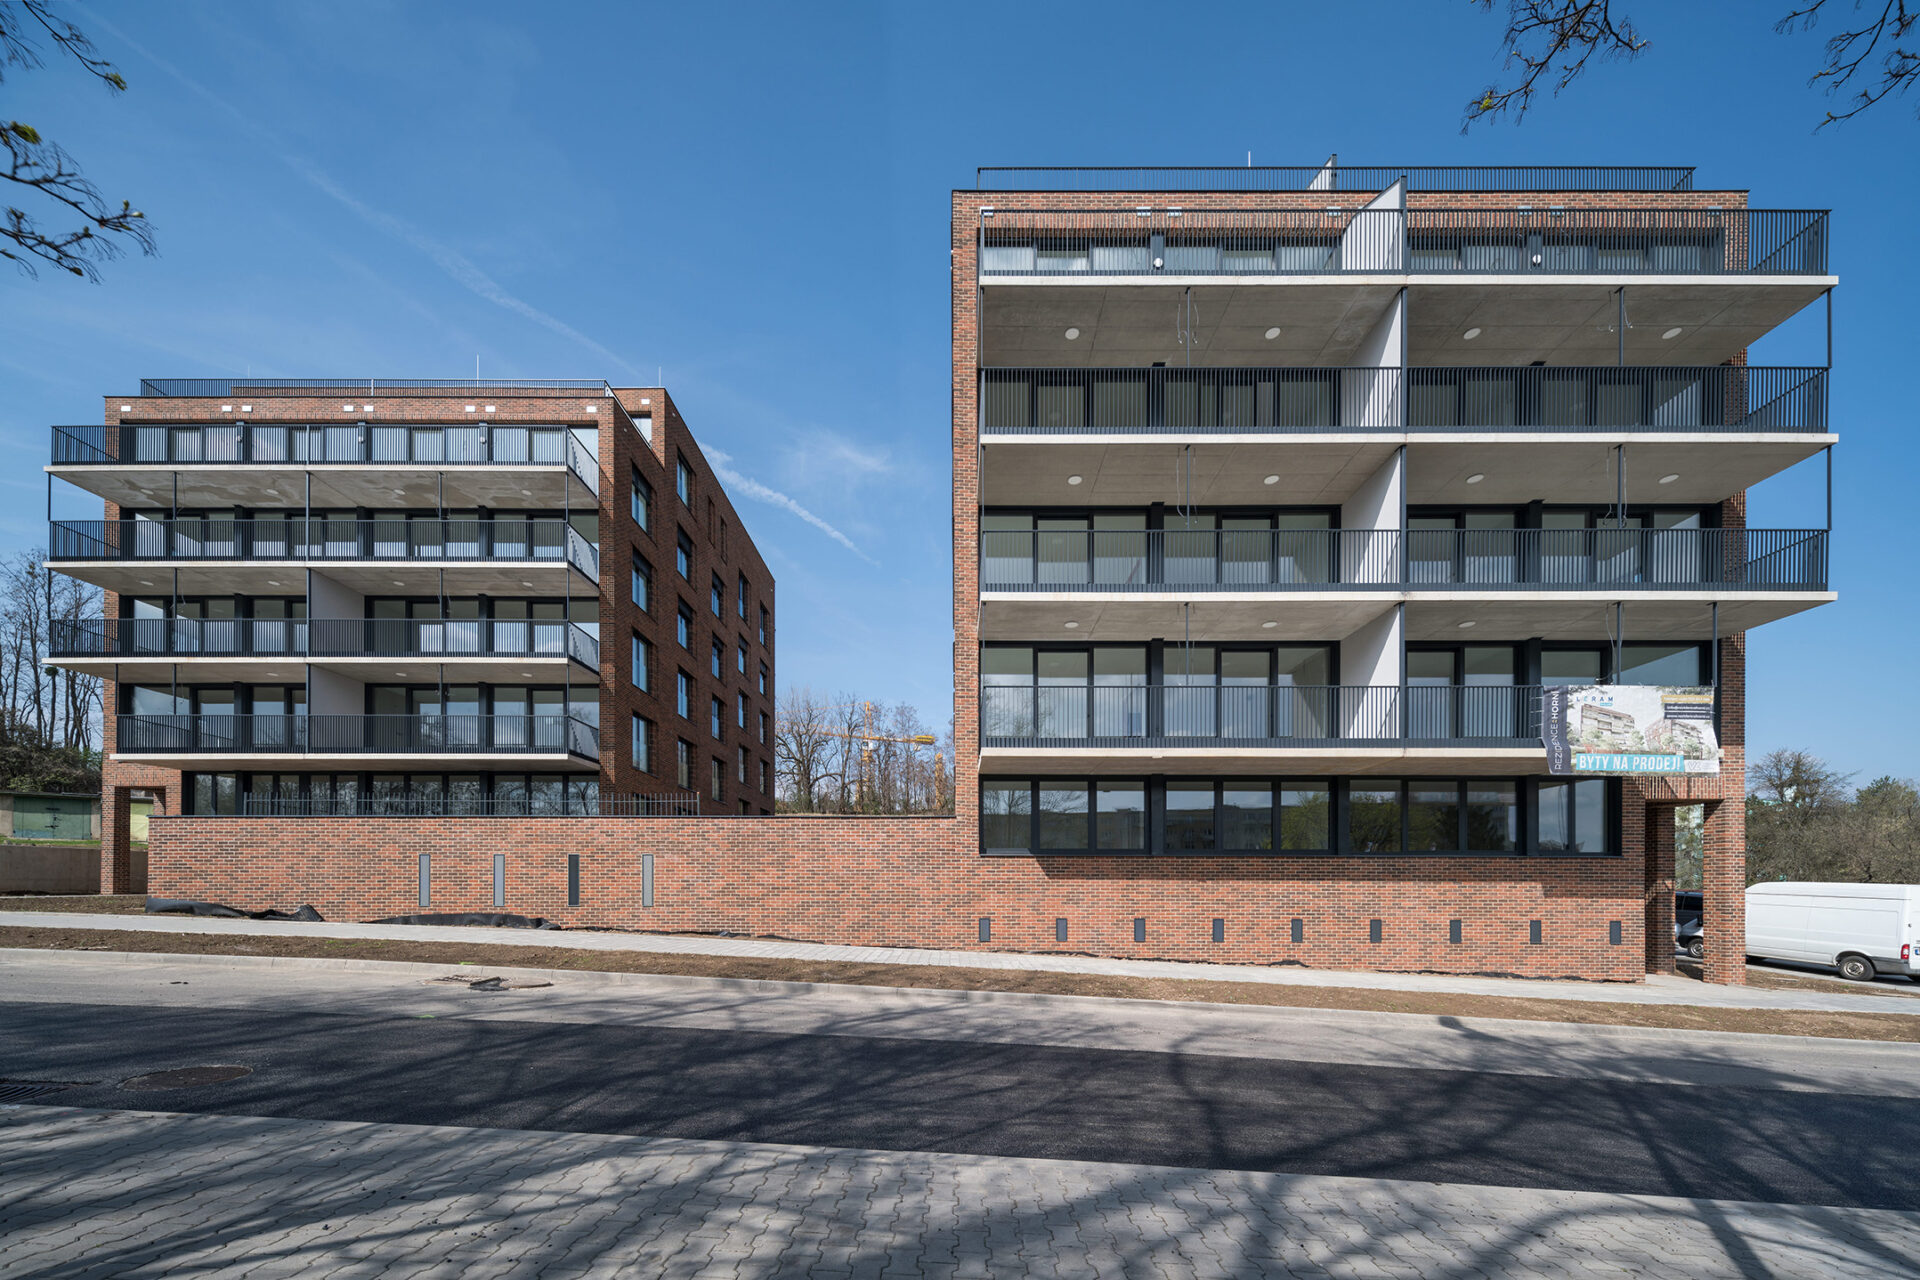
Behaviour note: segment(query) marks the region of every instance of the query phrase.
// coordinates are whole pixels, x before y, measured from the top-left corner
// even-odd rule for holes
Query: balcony
[[[537,660],[567,659],[597,673],[599,665],[598,638],[576,623],[514,619],[271,619],[111,618],[53,621],[49,652],[54,661],[131,663],[207,659],[281,658],[299,661],[416,659],[452,665],[482,663],[489,659]]]
[[[1825,276],[1827,269],[1827,215],[1825,211],[1745,209],[1399,208],[1280,208],[1236,211],[1143,207],[1132,209],[1072,209],[984,208],[980,216],[979,275],[984,278],[1239,278],[1367,275],[1580,277]]]
[[[453,506],[518,507],[528,471],[565,474],[573,501],[596,506],[600,483],[598,462],[569,429],[559,426],[479,424],[363,424],[290,425],[225,422],[162,425],[62,426],[52,427],[52,467],[75,484],[125,506],[149,505],[162,490],[185,505],[278,506],[301,504],[272,492],[290,472],[308,472],[318,477],[333,506],[391,506],[390,487],[432,477],[429,494],[437,492]],[[545,498],[557,507],[558,493]]]
[[[1596,433],[1610,436],[1645,433],[1825,433],[1827,429],[1827,370],[1815,367],[1531,367],[1303,368],[990,368],[981,370],[981,436],[1342,434],[1346,433]]]
[[[1139,748],[1267,748],[1339,745],[1347,747],[1452,747],[1539,748],[1541,686],[1321,686],[1209,684],[1039,687],[984,686],[981,690],[981,740],[983,749],[1030,748],[1093,751]]]
[[[568,757],[591,761],[599,759],[598,727],[567,715],[229,715],[218,714],[124,715],[117,716],[114,756],[163,759],[173,757],[201,759],[188,767],[211,767],[205,760],[230,758],[243,764],[255,756],[348,757]]]
[[[1413,592],[1824,592],[1827,588],[1827,532],[1822,530],[1604,528],[1455,530],[1262,529],[985,531],[981,534],[980,589],[983,593],[1067,594]]]
[[[599,578],[599,550],[563,518],[440,519],[428,516],[373,519],[290,516],[282,518],[234,519],[191,518],[53,522],[50,530],[49,561],[66,572],[112,590],[138,593],[140,585],[158,586],[160,579],[135,577],[170,563],[192,566],[220,563],[219,580],[225,590],[285,595],[289,567],[301,564],[390,566],[359,577],[334,571],[333,576],[358,590],[383,591],[390,573],[408,571],[423,585],[430,580],[423,573],[460,569],[463,583],[474,591],[514,593],[527,571],[567,567],[593,585]],[[410,580],[396,577],[391,585],[407,588]]]

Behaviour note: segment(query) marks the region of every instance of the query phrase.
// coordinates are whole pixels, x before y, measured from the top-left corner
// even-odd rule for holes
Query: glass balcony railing
[[[494,657],[533,658],[565,656],[595,671],[599,664],[599,641],[587,628],[566,622],[519,619],[295,619],[97,618],[53,621],[49,651],[52,658],[233,657],[289,657],[299,659],[337,657],[428,658],[440,661]]]
[[[569,429],[555,427],[488,424],[351,424],[295,425],[225,422],[217,423],[53,427],[52,460],[55,465],[113,466],[138,465],[194,466],[228,464],[304,466],[351,464],[419,468],[566,466],[590,492],[599,493],[598,463]]]
[[[1603,528],[1573,529],[1421,530],[1263,529],[987,531],[981,534],[979,579],[981,592],[1225,592],[1459,589],[1564,591],[1584,589],[1824,591],[1828,580],[1826,530]]]
[[[223,754],[394,755],[547,755],[564,754],[598,760],[599,729],[586,721],[563,715],[292,715],[174,714],[117,716],[114,752],[123,755]]]
[[[990,368],[981,370],[981,422],[984,435],[1382,432],[1825,432],[1827,428],[1827,370],[1815,367],[1602,367],[1235,368]]]
[[[1535,685],[1349,686],[1244,685],[1209,683],[1181,685],[984,686],[981,690],[981,739],[986,747],[1047,746],[1115,747],[1153,745],[1279,746],[1323,743],[1376,744],[1539,743],[1541,687]]]
[[[979,273],[982,277],[1259,276],[1356,274],[1610,276],[1822,275],[1828,270],[1826,211],[1749,209],[1425,208],[1353,208],[1330,204],[1324,207],[1218,211],[1183,207],[1080,209],[984,208],[980,212]]]
[[[54,522],[50,529],[49,558],[56,561],[173,560],[331,560],[566,561],[597,582],[599,550],[565,520],[556,518],[441,519],[429,517],[366,519],[291,516],[283,518],[231,519],[197,518]]]

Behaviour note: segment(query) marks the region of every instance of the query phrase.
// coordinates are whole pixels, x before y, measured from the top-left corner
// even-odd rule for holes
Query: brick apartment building
[[[774,580],[665,390],[615,390],[599,382],[454,382],[146,380],[137,395],[106,398],[105,426],[54,428],[52,474],[103,499],[106,519],[53,524],[49,566],[104,588],[104,616],[62,626],[52,638],[54,662],[105,678],[107,884],[127,883],[125,813],[133,790],[155,792],[164,814],[278,819],[674,812],[771,813]]]
[[[1747,347],[1831,293],[1824,212],[1749,209],[1745,191],[1696,189],[1690,168],[1353,169],[987,171],[951,202],[956,813],[952,819],[775,818],[706,803],[700,815],[287,818],[263,811],[176,816],[152,824],[153,891],[266,905],[310,901],[338,918],[501,906],[584,925],[775,934],[832,941],[1631,980],[1671,966],[1674,809],[1703,804],[1709,979],[1741,980],[1745,632],[1828,601],[1826,528],[1748,528],[1746,489],[1829,448],[1826,359],[1793,368],[1749,366]],[[1551,773],[1541,707],[1555,685],[1708,688],[1719,771],[1676,776]],[[109,821],[147,775],[110,739]],[[604,738],[629,714],[616,664],[600,663]],[[620,488],[619,432],[600,422],[601,493]],[[222,402],[164,399],[184,421],[226,421]],[[694,550],[725,556],[724,496]],[[626,601],[600,574],[602,644]],[[629,529],[619,502],[598,505],[599,530]],[[735,522],[752,589],[772,591]],[[617,392],[618,414],[644,412],[643,393]],[[603,793],[631,787],[602,760]],[[669,432],[647,460],[668,474]]]

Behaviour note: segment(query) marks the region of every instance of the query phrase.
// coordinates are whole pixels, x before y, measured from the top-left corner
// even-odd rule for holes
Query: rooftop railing
[[[1825,591],[1828,578],[1828,534],[1825,530],[1575,528],[1571,529],[1210,529],[985,531],[981,535],[980,591],[1034,593],[1208,593],[1441,590],[1468,587],[1505,591],[1658,590]]]
[[[1346,274],[1658,276],[1824,274],[1827,268],[1825,211],[1729,209],[1370,209],[1339,207],[1221,211],[1142,207],[1132,210],[982,209],[978,269],[981,277],[1243,277]]]
[[[599,580],[599,550],[565,520],[553,518],[440,519],[426,516],[371,519],[290,516],[282,518],[225,519],[215,518],[139,519],[52,522],[48,558],[55,561],[176,560],[423,560],[449,562],[540,562],[565,560],[592,580]]]
[[[1375,192],[1404,179],[1409,190],[1461,192],[1670,192],[1693,190],[1695,169],[1691,166],[1350,166],[1332,164],[1297,166],[991,166],[977,168],[976,189],[1019,191],[1263,192],[1335,190]]]
[[[122,715],[116,718],[115,754],[502,755],[569,755],[598,760],[599,736],[597,726],[568,715],[275,715],[201,714]]]
[[[111,426],[57,426],[52,429],[52,460],[55,465],[105,466],[164,465],[180,467],[231,464],[302,466],[327,465],[411,466],[432,468],[566,466],[592,494],[599,494],[599,465],[568,428],[559,426],[503,424],[317,424],[196,423],[192,424],[123,424]]]
[[[468,796],[444,793],[359,796],[353,799],[301,797],[246,796],[237,815],[193,815],[197,816],[280,817],[514,817],[592,818],[597,817],[698,817],[701,798],[689,790],[647,794],[620,794],[574,795],[570,789],[545,797],[535,794],[512,796]]]
[[[982,369],[982,434],[1178,433],[1328,433],[1353,431],[1824,432],[1827,428],[1827,369],[1808,367],[1599,367],[1253,368],[994,368]]]
[[[440,394],[464,391],[536,394],[612,396],[610,384],[600,379],[372,379],[242,377],[234,378],[141,379],[139,396],[157,398],[219,397],[249,395],[266,398],[324,393],[362,396]]]
[[[981,690],[981,741],[985,747],[1042,747],[1094,749],[1158,746],[1256,747],[1309,745],[1342,742],[1352,745],[1393,744],[1540,743],[1540,685],[1358,686],[1240,685],[1209,683],[1178,685],[983,686]]]
[[[569,658],[597,671],[599,663],[599,639],[579,624],[521,619],[430,619],[110,618],[53,621],[49,649],[52,658],[159,658],[284,657],[299,659],[340,657],[425,658],[441,662],[495,658]]]

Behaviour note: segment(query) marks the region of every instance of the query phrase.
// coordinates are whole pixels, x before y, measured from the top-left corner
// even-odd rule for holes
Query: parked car
[[[1920,974],[1914,951],[1920,944],[1920,885],[1774,882],[1755,885],[1746,889],[1746,950],[1750,957],[1835,967],[1843,978],[1867,982],[1879,974]]]
[[[1702,891],[1677,891],[1675,895],[1675,948],[1695,959],[1704,959],[1703,896]]]

